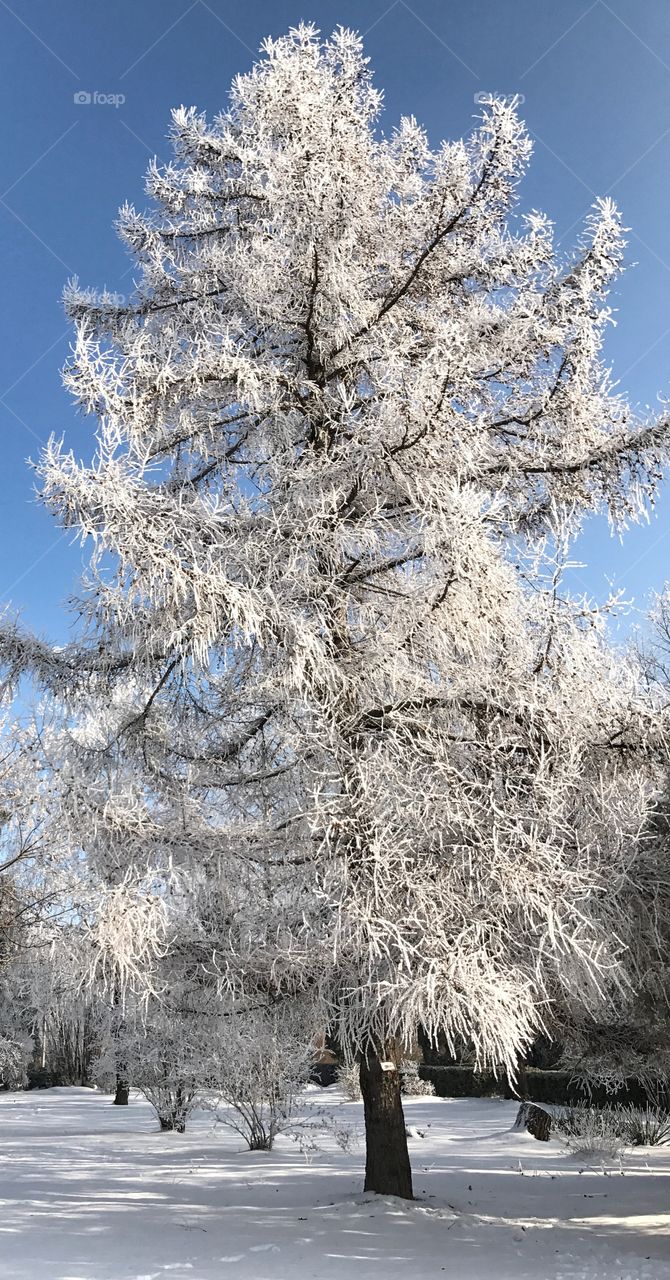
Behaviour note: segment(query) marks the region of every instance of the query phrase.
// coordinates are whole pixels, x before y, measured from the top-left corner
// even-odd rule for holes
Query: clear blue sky
[[[72,546],[35,502],[27,457],[36,457],[49,432],[63,434],[77,452],[90,456],[92,421],[79,420],[59,382],[69,339],[59,300],[67,277],[128,292],[128,262],[111,228],[118,206],[126,199],[143,205],[143,173],[151,155],[165,156],[170,107],[184,103],[213,112],[225,104],[232,76],[249,67],[265,34],[279,34],[303,18],[328,31],[340,22],[361,31],[387,106],[381,126],[389,130],[400,115],[412,113],[427,126],[433,141],[462,135],[472,124],[477,91],[524,94],[523,113],[537,144],[522,203],[547,210],[567,248],[574,240],[594,194],[612,193],[632,230],[629,246],[630,269],[617,291],[618,327],[610,333],[608,354],[624,389],[635,403],[654,405],[670,388],[670,0],[410,0],[336,0],[255,0],[245,5],[219,0],[0,0],[1,100],[0,238],[3,288],[0,345],[0,406],[4,476],[0,497],[0,599],[19,608],[29,626],[62,642],[70,625],[63,605],[81,569],[81,550]],[[651,526],[631,531],[622,545],[610,538],[603,524],[592,525],[579,548],[589,567],[579,576],[594,594],[604,594],[608,578],[624,586],[640,603],[670,575],[670,478]],[[122,105],[76,103],[78,92],[126,96]]]

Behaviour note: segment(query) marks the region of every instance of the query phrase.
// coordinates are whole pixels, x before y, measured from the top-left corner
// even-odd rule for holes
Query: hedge
[[[527,1096],[530,1101],[568,1105],[589,1100],[596,1106],[619,1104],[646,1105],[648,1098],[643,1086],[635,1079],[629,1079],[622,1088],[609,1092],[602,1086],[592,1086],[588,1093],[569,1071],[545,1070],[528,1067],[525,1074]],[[452,1066],[419,1064],[419,1077],[432,1083],[436,1094],[441,1097],[489,1097],[518,1098],[519,1094],[512,1090],[505,1076],[496,1077],[491,1073],[476,1073],[472,1067],[461,1065]]]

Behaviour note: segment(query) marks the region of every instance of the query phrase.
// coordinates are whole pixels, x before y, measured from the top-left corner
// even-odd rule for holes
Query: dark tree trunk
[[[117,1073],[116,1080],[116,1089],[115,1096],[113,1100],[113,1105],[128,1105],[129,1099],[129,1087],[128,1082],[124,1079],[123,1075]]]
[[[128,1105],[129,1099],[129,1083],[127,1076],[126,1064],[121,1060],[119,1049],[119,1040],[123,1025],[123,1010],[120,984],[117,977],[114,984],[112,1018],[112,1033],[116,1066],[116,1090],[113,1105]]]
[[[365,1191],[413,1200],[412,1177],[400,1088],[400,1075],[394,1064],[392,1069],[384,1069],[388,1064],[370,1049],[360,1065],[360,1082],[364,1105],[366,1137],[366,1154]],[[388,1058],[389,1064],[393,1055],[389,1049]]]

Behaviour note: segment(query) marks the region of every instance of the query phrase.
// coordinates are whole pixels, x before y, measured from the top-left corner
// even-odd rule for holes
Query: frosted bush
[[[434,1097],[434,1089],[432,1083],[421,1078],[419,1074],[419,1064],[414,1060],[410,1059],[401,1063],[401,1093],[406,1096],[419,1097]]]
[[[175,1079],[167,1075],[163,1079],[157,1078],[140,1086],[141,1090],[154,1109],[158,1118],[161,1130],[185,1133],[187,1120],[197,1104],[197,1089],[192,1083],[180,1078]]]
[[[271,1150],[278,1133],[291,1129],[295,1124],[295,1103],[300,1088],[307,1081],[314,1052],[307,1030],[298,1016],[272,1016],[266,1012],[248,1017],[230,1019],[226,1040],[226,1054],[216,1092],[227,1108],[219,1112],[219,1119],[243,1138],[250,1150]]]
[[[149,1023],[138,1020],[132,1024],[125,1024],[117,1042],[130,1083],[143,1094],[156,1113],[161,1129],[184,1133],[189,1115],[201,1100],[204,1088],[202,1057],[202,1045],[190,1026],[179,1019],[156,1014]],[[104,1075],[104,1063],[100,1064]]]
[[[359,1068],[357,1063],[342,1064],[338,1071],[338,1083],[348,1101],[360,1101],[362,1096],[361,1092],[360,1083]]]
[[[620,1109],[614,1108],[595,1108],[585,1103],[566,1108],[554,1116],[554,1130],[569,1151],[576,1155],[600,1155],[612,1158],[620,1156],[626,1144],[623,1121]]]
[[[631,1106],[619,1108],[619,1115],[622,1129],[627,1145],[634,1146],[645,1146],[670,1145],[670,1114],[661,1108],[654,1106],[648,1105],[644,1108]]]

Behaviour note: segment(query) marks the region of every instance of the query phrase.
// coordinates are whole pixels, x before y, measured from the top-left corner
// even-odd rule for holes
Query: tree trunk
[[[113,1105],[128,1105],[129,1099],[129,1085],[122,1075],[117,1073],[116,1080],[116,1089],[115,1096],[113,1100]]]
[[[114,1048],[116,1085],[116,1090],[113,1105],[128,1105],[129,1099],[129,1083],[127,1077],[126,1065],[121,1059],[119,1048],[120,1035],[123,1028],[123,1008],[120,983],[117,976],[114,985],[112,1004],[112,1036]]]
[[[413,1200],[412,1177],[400,1088],[400,1076],[389,1048],[387,1060],[383,1060],[370,1049],[360,1065],[360,1082],[364,1105],[366,1137],[366,1154],[365,1191]]]

